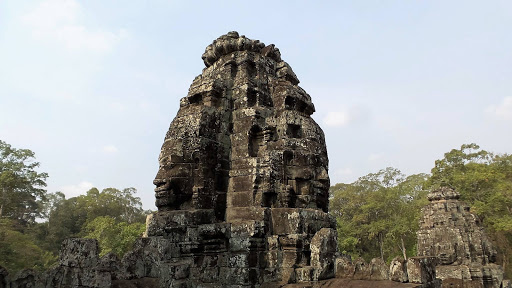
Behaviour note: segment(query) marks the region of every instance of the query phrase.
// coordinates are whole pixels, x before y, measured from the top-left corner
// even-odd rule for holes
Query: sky
[[[179,107],[179,99],[185,96],[192,81],[204,68],[201,56],[206,46],[219,36],[231,31],[277,46],[300,80],[300,86],[310,94],[317,111],[312,116],[325,132],[330,163],[329,168],[331,184],[352,182],[359,177],[387,167],[396,167],[406,174],[429,173],[436,159],[441,159],[445,153],[466,143],[477,143],[486,151],[512,154],[512,1],[394,1],[212,1],[0,0],[0,139],[17,148],[31,149],[40,163],[40,171],[49,173],[47,192],[63,191],[68,198],[82,194],[92,187],[136,188],[146,210],[155,208],[152,182],[158,169],[158,155],[166,132]]]

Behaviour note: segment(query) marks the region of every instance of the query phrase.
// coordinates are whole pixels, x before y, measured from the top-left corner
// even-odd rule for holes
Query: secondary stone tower
[[[276,286],[280,283],[306,282],[334,277],[334,260],[336,249],[335,221],[327,215],[329,182],[327,154],[323,131],[310,116],[315,110],[310,96],[298,85],[299,81],[289,65],[281,59],[280,51],[273,45],[266,46],[257,40],[252,40],[235,32],[228,32],[209,45],[202,57],[206,66],[202,73],[194,79],[187,96],[181,99],[180,108],[165,137],[159,158],[160,168],[154,181],[157,211],[148,219],[147,236],[157,242],[160,251],[157,258],[161,287],[243,287]]]
[[[496,252],[486,235],[478,217],[470,212],[470,207],[465,203],[459,200],[460,193],[448,187],[440,187],[427,195],[430,204],[422,208],[422,217],[420,221],[420,228],[417,233],[418,256],[433,256],[438,258],[438,264],[436,268],[436,276],[443,280],[443,287],[473,287],[498,288],[502,286],[503,274],[502,267],[496,264]]]

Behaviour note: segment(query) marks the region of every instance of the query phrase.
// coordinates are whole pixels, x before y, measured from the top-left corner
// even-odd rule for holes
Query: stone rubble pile
[[[411,283],[422,284],[415,287],[425,287],[436,288],[441,287],[441,281],[436,279],[435,268],[438,260],[434,257],[411,257],[406,260],[400,257],[395,257],[388,266],[381,258],[374,258],[367,264],[364,259],[360,258],[353,261],[345,257],[338,257],[336,260],[336,278],[342,278],[358,280],[378,281],[389,280],[402,283]]]

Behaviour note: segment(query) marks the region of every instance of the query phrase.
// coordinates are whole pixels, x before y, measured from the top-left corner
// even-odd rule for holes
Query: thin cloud
[[[62,186],[58,189],[65,194],[67,198],[75,197],[84,194],[93,187],[93,184],[87,181],[83,181],[78,184]]]
[[[339,127],[356,124],[359,124],[367,122],[371,115],[370,110],[364,105],[357,104],[352,106],[348,110],[347,108],[343,108],[337,111],[332,111],[327,113],[327,115],[323,118],[323,122],[326,126],[333,127]]]
[[[32,34],[34,38],[57,43],[63,46],[68,50],[73,51],[87,51],[103,53],[111,51],[119,41],[128,36],[127,30],[122,29],[115,33],[103,30],[92,30],[80,22],[83,13],[82,8],[78,2],[74,0],[46,0],[41,3],[34,9],[22,17],[22,21],[32,29]]]
[[[336,176],[345,176],[352,175],[353,173],[353,171],[349,168],[341,168],[343,169],[338,169],[332,172]]]
[[[330,112],[324,117],[323,122],[326,126],[335,127],[341,127],[346,125],[350,122],[350,118],[347,112],[337,111],[339,112]]]
[[[104,152],[111,154],[118,152],[118,148],[116,146],[112,145],[106,145],[108,146],[104,146],[103,149]]]
[[[499,119],[510,120],[512,120],[512,97],[505,97],[502,102],[498,105],[491,105],[486,108],[486,113],[490,114],[495,117]]]
[[[369,161],[376,161],[382,158],[382,155],[378,153],[373,153],[369,155],[368,158]]]

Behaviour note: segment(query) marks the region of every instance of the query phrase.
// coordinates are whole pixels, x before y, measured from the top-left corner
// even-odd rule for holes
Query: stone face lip
[[[439,262],[436,268],[436,276],[442,280],[453,279],[458,279],[465,285],[485,285],[483,287],[500,287],[503,276],[503,272],[500,266],[495,264],[496,258],[496,252],[481,226],[479,218],[471,213],[468,205],[459,200],[460,194],[449,187],[443,187],[431,192],[428,196],[430,204],[422,209],[422,217],[420,221],[420,228],[417,233],[418,239],[418,256],[430,256],[437,257]]]

